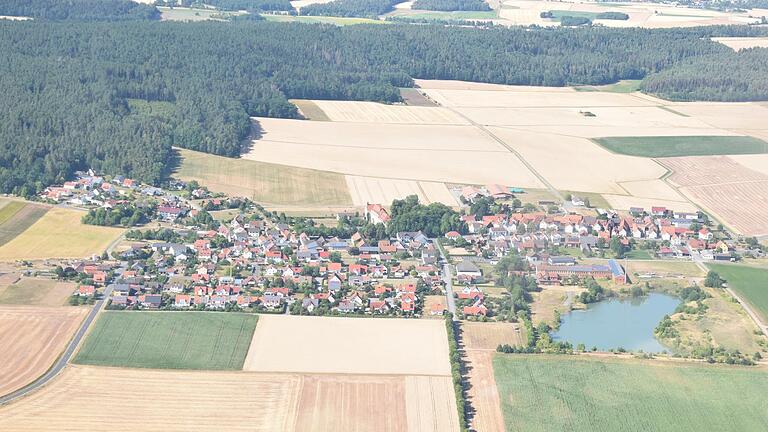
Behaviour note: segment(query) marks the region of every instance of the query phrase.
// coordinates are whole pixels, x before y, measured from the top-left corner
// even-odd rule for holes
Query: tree
[[[620,237],[613,237],[610,242],[610,248],[614,253],[617,259],[621,259],[624,258],[625,251],[625,247],[622,243]]]
[[[704,286],[708,287],[717,288],[722,288],[726,280],[722,279],[718,273],[714,271],[709,271],[706,277],[704,282]]]

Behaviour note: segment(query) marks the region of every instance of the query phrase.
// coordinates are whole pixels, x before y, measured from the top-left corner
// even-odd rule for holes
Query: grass
[[[247,160],[223,157],[186,150],[180,150],[181,162],[174,176],[186,181],[196,180],[214,191],[236,196],[247,197],[267,205],[332,206],[351,206],[352,202],[346,182],[343,175],[329,172]]]
[[[314,121],[330,121],[330,119],[323,110],[312,101],[310,100],[293,99],[289,101],[297,106],[303,116],[307,119]]]
[[[754,137],[738,136],[653,136],[649,137],[609,137],[592,139],[594,142],[615,153],[633,156],[652,157],[701,156],[708,155],[753,154],[768,153],[768,143]]]
[[[507,431],[567,431],[571,432],[662,431],[693,432],[704,431],[752,431],[765,430],[768,423],[768,412],[765,408],[764,390],[768,384],[768,373],[763,369],[631,360],[597,360],[584,357],[527,355],[495,355],[493,364]]]
[[[319,16],[304,16],[276,15],[264,14],[262,15],[267,21],[280,22],[295,22],[313,24],[320,23],[341,26],[360,24],[388,24],[387,21],[364,18],[341,17]]]
[[[2,246],[11,241],[29,228],[43,216],[47,213],[48,208],[43,206],[35,205],[17,201],[10,201],[0,209],[0,250],[2,250]]]
[[[237,370],[242,368],[257,321],[258,315],[235,313],[181,312],[136,312],[108,311],[103,313],[90,333],[75,360],[79,364],[126,367],[176,369]]]
[[[170,102],[160,101],[149,101],[141,99],[127,99],[131,114],[139,116],[163,119],[167,119],[173,116],[176,109],[174,104]]]
[[[708,268],[718,273],[720,277],[726,280],[729,288],[733,289],[741,297],[751,305],[761,317],[763,322],[768,321],[768,269],[736,265],[720,264],[707,264]]]
[[[399,14],[399,16],[411,19],[440,20],[444,20],[448,21],[453,20],[481,20],[494,19],[498,18],[498,13],[495,9],[488,11],[428,11],[403,14]]]
[[[38,218],[31,223],[24,221],[28,228],[0,247],[0,260],[40,259],[53,258],[80,258],[102,253],[110,243],[120,236],[124,230],[120,229],[87,225],[80,223],[84,212],[60,208],[49,209],[44,207],[31,205],[27,207],[36,208],[34,216]],[[1,228],[5,229],[8,223]]]
[[[625,253],[625,258],[629,259],[640,260],[652,260],[653,258],[648,250],[642,249],[634,249]]]
[[[4,289],[0,288],[0,304],[25,305],[56,306],[65,306],[69,297],[76,287],[75,283],[61,283],[55,280],[31,278],[22,278],[16,283],[8,286]]]
[[[573,88],[577,91],[590,92],[599,92],[622,93],[632,93],[640,90],[640,84],[642,80],[622,80],[613,84],[597,86],[577,86]]]
[[[576,17],[581,17],[591,19],[595,19],[599,13],[593,12],[581,11],[559,10],[550,11],[552,15],[552,19],[560,21],[559,20],[565,16]]]

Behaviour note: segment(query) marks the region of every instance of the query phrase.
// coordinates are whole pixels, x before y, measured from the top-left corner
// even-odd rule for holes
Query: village
[[[247,200],[214,194],[196,184],[172,180],[165,189],[144,185],[120,176],[111,178],[80,172],[77,180],[47,189],[40,198],[49,202],[89,209],[85,223],[109,223],[111,213],[124,215],[112,224],[143,226],[127,232],[125,241],[108,256],[65,264],[62,274],[73,275],[80,283],[72,305],[100,295],[108,295],[108,309],[218,310],[303,315],[363,315],[413,317],[442,316],[447,310],[460,318],[515,320],[514,315],[503,314],[508,303],[487,297],[481,285],[493,279],[493,266],[510,253],[525,258],[526,268],[518,273],[540,284],[579,285],[590,279],[621,285],[630,281],[620,259],[635,254],[667,260],[735,260],[744,254],[761,254],[732,239],[722,228],[714,229],[703,213],[680,212],[662,207],[632,208],[628,214],[588,207],[583,198],[574,196],[564,205],[549,201],[521,206],[514,196],[526,193],[521,189],[493,185],[456,189],[464,206],[461,213],[462,231],[449,231],[440,238],[430,238],[421,232],[397,232],[387,238],[367,239],[358,231],[347,238],[306,234]],[[386,226],[390,219],[386,203],[367,204],[362,215],[366,224]],[[230,220],[216,222],[206,210],[234,209]],[[454,296],[459,309],[450,310],[455,301],[425,301],[426,297]],[[602,258],[601,262],[580,263],[580,257]],[[350,220],[353,212],[338,213],[338,220]]]

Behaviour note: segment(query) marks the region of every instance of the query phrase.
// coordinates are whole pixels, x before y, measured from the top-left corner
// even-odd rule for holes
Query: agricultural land
[[[764,408],[762,390],[768,383],[768,373],[764,368],[748,369],[668,362],[659,362],[602,360],[584,357],[497,355],[493,360],[507,431],[576,431],[663,430],[695,431],[706,430],[763,430],[768,423],[768,416]]]
[[[183,312],[146,312],[142,313],[110,311],[103,313],[85,341],[75,360],[79,364],[149,368],[241,370],[257,320],[257,315]]]
[[[0,199],[0,247],[7,243],[30,227],[48,211],[48,207],[31,204],[21,201]]]
[[[753,307],[761,317],[763,322],[768,322],[768,270],[763,268],[749,267],[740,265],[708,264],[707,266],[712,270],[718,273],[722,278],[726,280],[729,288],[733,290]]]
[[[79,211],[61,208],[51,208],[25,229],[19,232],[15,229],[10,231],[18,232],[13,239],[0,246],[0,260],[8,261],[12,260],[58,258],[79,258],[102,253],[108,245],[120,236],[123,230],[114,228],[92,226],[82,224],[81,219],[84,213]],[[26,207],[17,213],[15,217],[25,211]],[[13,219],[2,225],[7,226]]]

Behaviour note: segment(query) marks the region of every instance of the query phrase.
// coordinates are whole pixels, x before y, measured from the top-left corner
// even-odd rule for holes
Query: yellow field
[[[744,49],[759,47],[765,48],[768,47],[768,37],[716,37],[711,39],[723,44],[737,51]]]
[[[235,196],[247,197],[263,204],[317,206],[348,206],[352,204],[343,176],[333,173],[257,162],[250,160],[236,159],[217,156],[186,150],[180,150],[182,162],[175,175],[182,180],[195,180],[215,191]]]
[[[362,318],[358,319],[275,315],[261,315],[244,366],[245,371],[275,372],[383,374],[422,375],[450,375],[447,338],[443,322],[428,320],[389,319]]]
[[[473,184],[485,184],[496,183],[521,187],[543,187],[538,181],[513,154],[475,127],[469,126],[390,124],[375,125],[362,123],[336,122],[317,122],[296,120],[257,118],[264,132],[263,138],[254,142],[251,152],[242,157],[246,159],[329,171],[352,175],[439,182],[459,182]]]
[[[479,350],[489,350],[494,351],[499,344],[519,345],[523,344],[522,329],[519,324],[499,322],[490,322],[486,323],[478,322],[461,322],[462,336],[462,340],[466,349]]]
[[[89,309],[82,307],[48,307],[4,306],[0,307],[0,339],[2,346],[0,353],[0,395],[5,395],[28,384],[47,371],[63,350],[80,324]],[[1,425],[4,416],[0,413],[0,430],[14,430]]]
[[[457,206],[458,202],[450,193],[444,183],[430,182],[420,182],[409,180],[401,180],[347,175],[345,178],[355,206],[364,206],[368,203],[380,203],[388,205],[395,199],[402,199],[410,195],[417,195],[422,203],[440,202],[449,206]]]
[[[122,229],[84,225],[80,221],[84,213],[79,211],[57,208],[53,208],[30,227],[12,240],[0,247],[0,260],[40,259],[55,258],[81,258],[96,254],[101,254],[109,244],[121,235]]]
[[[281,374],[197,371],[164,371],[140,369],[105,368],[73,365],[66,368],[63,374],[43,389],[22,400],[0,408],[0,429],[11,431],[47,431],[76,430],[103,431],[206,431],[215,430],[238,431],[378,431],[385,432],[458,431],[451,377],[427,377]],[[126,403],[130,400],[130,409],[116,409]],[[386,415],[372,415],[376,412],[386,412]]]
[[[388,123],[401,124],[467,125],[470,123],[460,116],[447,109],[438,107],[427,107],[396,105],[390,105],[372,102],[338,101],[315,100],[311,101],[316,105],[328,116],[331,121],[384,124]]]

